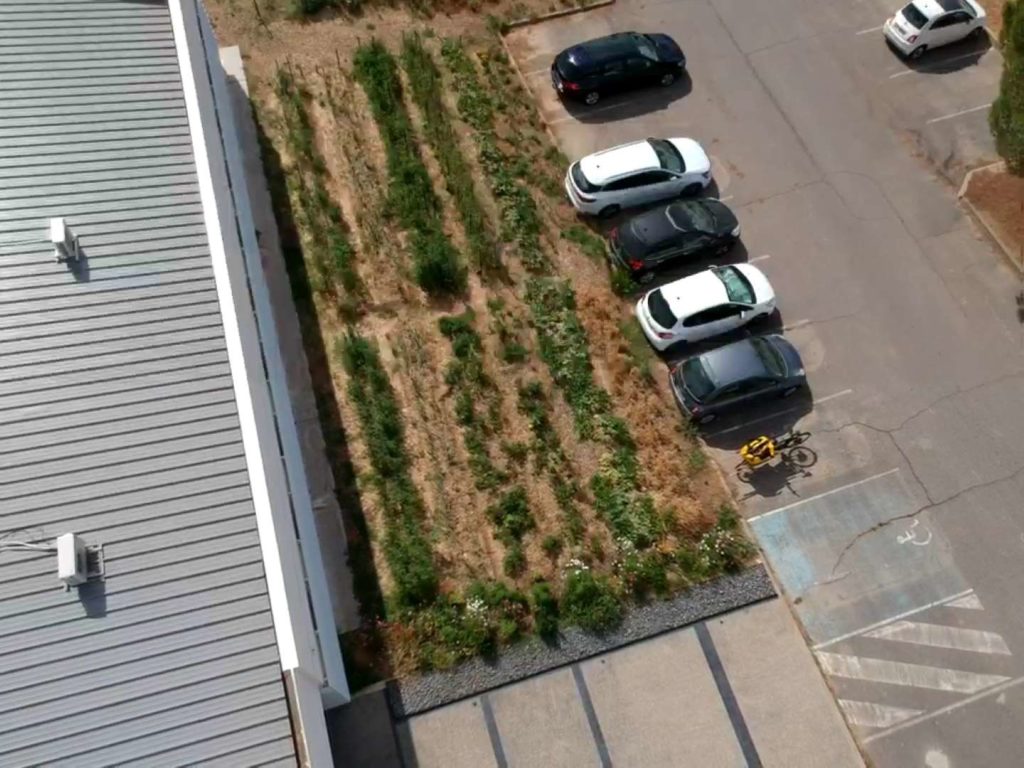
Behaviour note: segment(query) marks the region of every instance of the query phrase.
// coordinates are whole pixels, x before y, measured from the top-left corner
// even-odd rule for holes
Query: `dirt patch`
[[[979,3],[985,10],[987,18],[987,25],[998,40],[1001,33],[1003,24],[1003,8],[1005,0],[978,0]]]
[[[1005,171],[985,170],[974,174],[966,192],[966,196],[995,229],[1002,241],[1015,250],[1018,264],[1024,267],[1024,177],[1015,176]]]

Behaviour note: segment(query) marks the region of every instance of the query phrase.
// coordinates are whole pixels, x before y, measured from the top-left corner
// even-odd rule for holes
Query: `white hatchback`
[[[711,166],[709,158],[698,142],[688,138],[650,139],[618,146],[589,155],[571,165],[565,177],[565,188],[574,207],[582,213],[610,217],[624,208],[639,206],[676,196],[697,194],[709,184],[711,179]]]
[[[926,51],[961,40],[971,35],[983,34],[986,18],[985,10],[974,0],[913,0],[884,23],[883,29],[886,39],[901,54],[914,60]]]
[[[645,294],[636,304],[636,316],[647,339],[660,352],[679,342],[692,342],[728,332],[773,312],[775,308],[775,294],[766,276],[757,268],[747,263],[712,268],[667,284]]]

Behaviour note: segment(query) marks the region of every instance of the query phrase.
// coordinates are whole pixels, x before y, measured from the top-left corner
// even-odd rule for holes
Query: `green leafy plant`
[[[1010,0],[1003,5],[1003,26],[1001,34],[1003,65],[999,94],[992,106],[989,115],[990,128],[995,139],[997,151],[1004,159],[1010,172],[1019,175],[1024,175],[1024,11],[1019,0]]]
[[[561,613],[569,621],[586,630],[597,633],[605,632],[617,626],[621,621],[623,613],[623,606],[619,595],[609,580],[605,577],[596,575],[588,569],[581,568],[570,572],[565,581],[561,603]]]
[[[433,602],[438,590],[438,578],[432,552],[422,529],[423,506],[421,497],[409,474],[410,462],[405,446],[401,411],[375,345],[351,331],[337,341],[336,351],[349,377],[349,393],[356,408],[373,474],[371,481],[379,496],[384,512],[383,552],[395,584],[395,599],[401,607],[421,606]]]
[[[542,540],[541,545],[542,550],[550,557],[555,558],[560,554],[563,548],[563,543],[561,538],[553,534],[549,534]]]
[[[526,533],[535,527],[535,523],[529,507],[529,503],[524,489],[520,486],[516,486],[504,494],[499,501],[487,508],[487,515],[495,526],[501,539],[508,545],[519,542]]]
[[[408,77],[413,97],[422,115],[425,134],[433,149],[445,178],[447,188],[453,199],[465,232],[470,254],[479,270],[494,272],[500,265],[495,235],[489,220],[477,196],[473,172],[464,157],[447,108],[442,97],[443,85],[440,73],[433,58],[424,46],[422,37],[417,33],[404,35],[402,50],[402,63]]]
[[[579,246],[584,255],[596,261],[603,261],[606,256],[606,246],[603,239],[582,225],[572,225],[562,233],[563,237]]]
[[[531,600],[533,608],[534,624],[536,631],[542,638],[551,639],[557,636],[559,624],[559,603],[553,592],[549,583],[542,581],[533,584],[531,588]]]
[[[390,179],[389,206],[403,228],[409,232],[416,281],[425,291],[433,295],[445,295],[464,291],[466,284],[466,274],[456,251],[444,231],[441,204],[434,191],[420,152],[414,129],[402,97],[403,91],[396,60],[379,40],[374,39],[357,49],[354,59],[354,76],[366,93],[384,145]]]

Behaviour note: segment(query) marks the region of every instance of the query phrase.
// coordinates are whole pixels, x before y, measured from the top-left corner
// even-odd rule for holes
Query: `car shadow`
[[[666,87],[656,85],[634,91],[611,95],[604,98],[592,107],[567,99],[562,102],[568,114],[581,123],[594,124],[607,123],[629,119],[665,109],[674,102],[686,97],[692,90],[693,85],[690,75],[686,73],[671,85]]]
[[[723,266],[731,264],[746,263],[749,259],[749,253],[743,242],[739,241],[725,253],[719,254],[710,253],[701,257],[681,261],[672,267],[661,270],[654,274],[653,278],[647,282],[634,282],[633,289],[622,295],[633,302],[646,292],[682,278],[710,268],[714,266]],[[621,268],[609,263],[609,269]]]
[[[681,343],[671,346],[660,355],[670,368],[683,360],[753,336],[761,336],[771,334],[782,334],[784,326],[784,321],[780,312],[777,308],[769,316],[755,320],[746,325],[724,334],[720,334],[697,342]]]
[[[771,398],[731,414],[721,416],[711,423],[699,427],[700,434],[708,446],[719,450],[736,451],[747,442],[760,435],[778,436],[793,430],[802,418],[813,410],[813,395],[808,387],[786,398]]]
[[[918,73],[936,75],[951,73],[977,65],[979,61],[992,47],[991,38],[986,34],[981,34],[932,50],[928,50],[918,59],[902,59],[904,64],[910,69]]]

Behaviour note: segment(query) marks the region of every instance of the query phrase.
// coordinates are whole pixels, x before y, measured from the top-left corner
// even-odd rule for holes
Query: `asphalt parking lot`
[[[711,0],[621,1],[607,8],[513,31],[508,46],[569,159],[615,144],[649,136],[689,136],[701,141],[712,158],[718,195],[738,212],[744,245],[729,258],[756,262],[774,284],[781,312],[774,322],[801,351],[811,384],[809,394],[709,425],[704,436],[721,466],[731,475],[739,445],[759,433],[776,433],[795,426],[812,432],[813,465],[799,470],[769,467],[748,484],[734,483],[753,529],[787,593],[852,730],[878,766],[1017,765],[1024,734],[1007,724],[1024,716],[1024,622],[1018,603],[1024,580],[1024,527],[1019,499],[1024,488],[1024,346],[1017,296],[1022,286],[956,204],[956,188],[966,170],[995,160],[986,115],[995,96],[1002,61],[985,40],[932,51],[912,66],[896,58],[883,42],[880,26],[894,8],[880,2]],[[687,52],[689,78],[668,88],[603,101],[591,111],[562,107],[551,88],[548,69],[555,52],[579,40],[628,29],[669,32]]]

